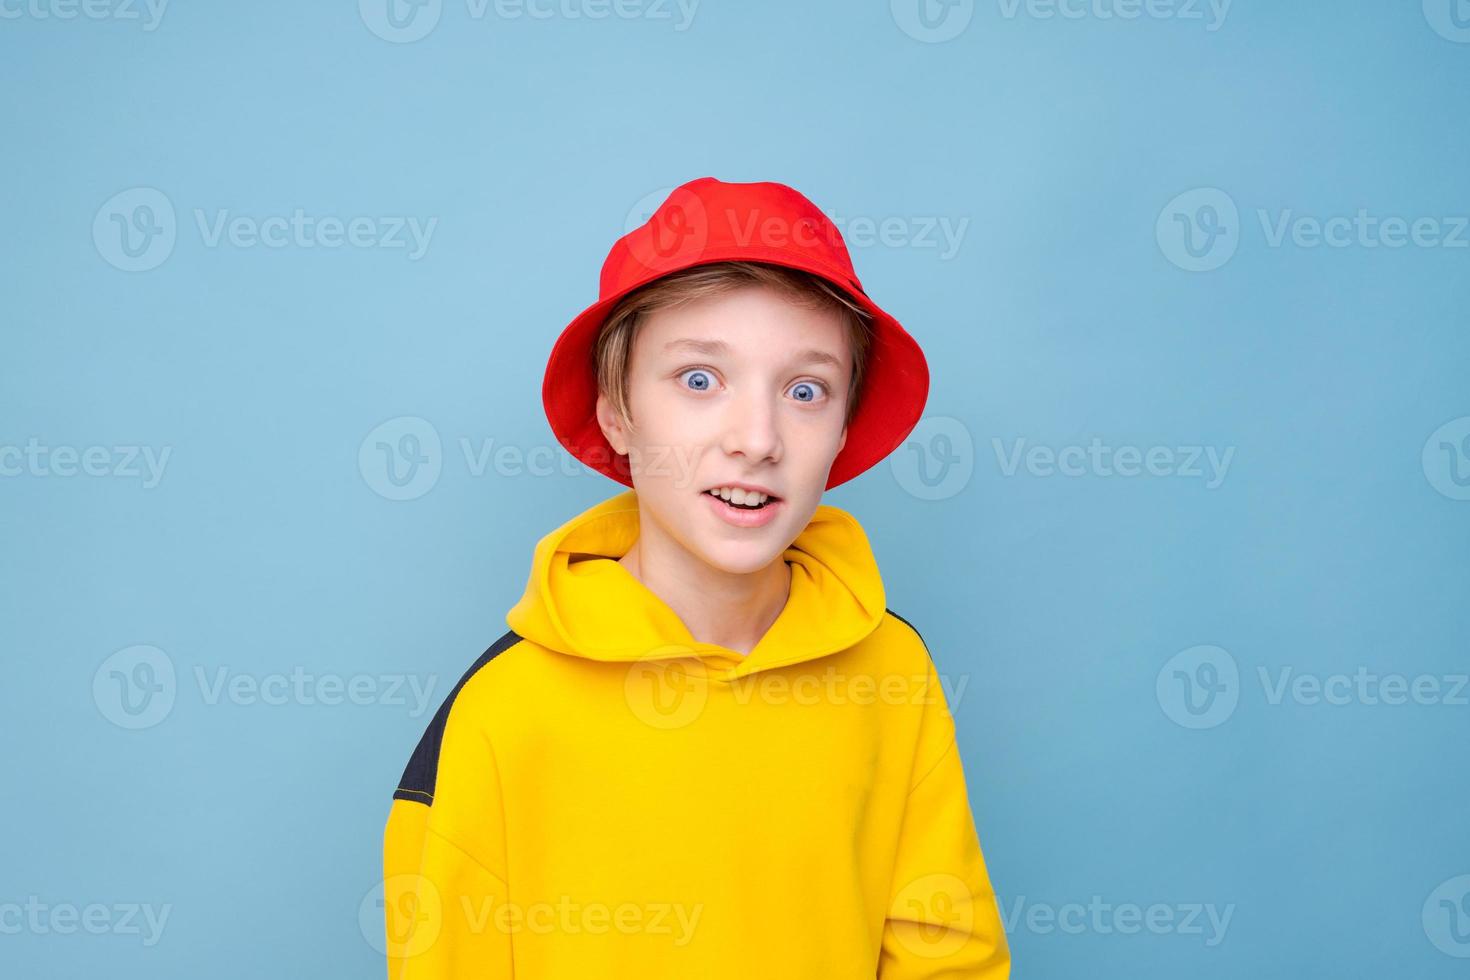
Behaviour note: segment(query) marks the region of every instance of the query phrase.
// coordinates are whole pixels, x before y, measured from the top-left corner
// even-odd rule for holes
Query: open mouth
[[[771,504],[780,501],[779,497],[749,491],[733,490],[729,488],[714,488],[703,492],[707,495],[712,496],[737,510],[759,511]]]

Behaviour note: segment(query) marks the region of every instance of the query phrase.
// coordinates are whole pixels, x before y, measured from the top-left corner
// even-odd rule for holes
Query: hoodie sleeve
[[[884,926],[878,977],[882,980],[1004,980],[1011,974],[1009,949],[972,816],[953,720],[936,671],[930,660],[921,725],[890,890],[888,913]]]
[[[508,980],[514,976],[510,935],[515,923],[503,917],[507,901],[503,812],[495,754],[486,733],[476,724],[464,698],[451,695],[432,720],[410,761],[394,797],[385,831],[383,852],[385,925],[388,980]]]

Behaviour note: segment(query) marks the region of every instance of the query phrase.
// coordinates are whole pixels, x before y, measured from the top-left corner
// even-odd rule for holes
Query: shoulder
[[[504,655],[524,642],[523,638],[510,629],[483,652],[463,674],[428,723],[408,761],[393,798],[432,804],[440,760],[452,716],[458,722],[461,717],[477,715],[493,682],[493,677],[508,660]]]
[[[932,654],[918,627],[909,619],[890,608],[886,608],[874,637],[881,645],[889,657],[898,657],[911,666],[924,670],[933,663]]]
[[[923,636],[914,622],[890,608],[885,608],[876,628],[852,651],[854,669],[884,675],[900,675],[920,683],[927,683],[927,678],[935,669],[934,660]]]
[[[885,622],[891,623],[895,621],[908,631],[918,641],[926,656],[930,656],[927,645],[924,641],[919,629],[911,621],[890,608],[885,608]]]

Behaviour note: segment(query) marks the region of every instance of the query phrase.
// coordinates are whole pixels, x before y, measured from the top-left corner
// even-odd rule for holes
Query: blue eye
[[[797,400],[809,402],[817,399],[822,392],[822,387],[812,382],[805,381],[795,384],[792,390]]]
[[[700,368],[696,368],[686,371],[681,377],[687,378],[692,377],[696,380],[689,390],[704,391],[709,390],[713,382],[712,377],[708,371]]]

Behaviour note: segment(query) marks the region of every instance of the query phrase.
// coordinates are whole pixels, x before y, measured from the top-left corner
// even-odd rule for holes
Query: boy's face
[[[779,556],[806,526],[820,502],[833,461],[846,440],[845,413],[853,364],[844,321],[835,310],[806,308],[765,287],[746,287],[679,306],[659,310],[640,322],[629,360],[627,396],[634,427],[626,427],[603,395],[597,400],[600,427],[616,452],[628,453],[642,512],[658,525],[641,531],[668,536],[711,566],[733,573],[757,572]],[[710,489],[741,484],[766,488],[775,496],[759,510],[740,510],[707,493]]]

